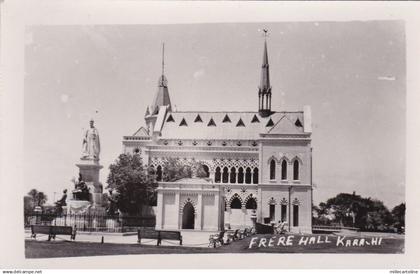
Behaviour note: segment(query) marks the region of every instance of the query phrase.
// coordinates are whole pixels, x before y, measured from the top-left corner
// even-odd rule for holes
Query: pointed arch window
[[[273,158],[270,162],[270,180],[274,180],[276,176],[276,162]]]
[[[258,184],[259,175],[258,172],[258,168],[255,168],[253,174],[253,184]]]
[[[255,198],[252,197],[248,199],[246,203],[246,209],[257,209],[257,204]]]
[[[242,167],[241,166],[238,170],[238,184],[243,184],[244,182],[244,171]]]
[[[203,163],[202,167],[205,173],[205,177],[208,178],[210,177],[210,171],[208,166],[204,164]]]
[[[251,168],[248,167],[246,170],[245,175],[245,183],[247,184],[251,184]]]
[[[222,182],[224,183],[228,183],[229,179],[229,175],[228,168],[226,167],[223,168],[222,178]]]
[[[222,123],[230,123],[231,121],[228,115],[226,114],[222,121]]]
[[[300,118],[298,118],[295,123],[296,126],[299,127],[303,127],[303,126],[300,120],[298,119]]]
[[[299,180],[299,162],[296,158],[296,160],[294,160],[293,165],[293,180]]]
[[[230,208],[233,209],[241,209],[242,207],[242,203],[240,199],[236,196],[231,200]]]
[[[203,122],[200,115],[198,114],[195,119],[194,122]]]
[[[293,207],[293,225],[294,227],[299,226],[299,206],[298,204],[294,204]]]
[[[219,167],[217,167],[215,171],[215,181],[216,183],[220,183],[221,179],[221,168]]]
[[[156,180],[160,182],[161,180],[162,182],[162,167],[159,165],[156,170]]]
[[[207,125],[208,126],[216,126],[216,124],[213,119],[214,118],[211,118]]]
[[[230,183],[234,184],[235,182],[236,184],[236,171],[235,167],[233,167],[231,168],[230,179]]]
[[[281,180],[287,180],[287,162],[286,160],[282,160],[281,167]]]

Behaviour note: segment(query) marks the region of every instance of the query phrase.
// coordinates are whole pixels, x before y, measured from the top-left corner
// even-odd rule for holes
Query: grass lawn
[[[318,242],[308,242],[305,246],[303,243],[299,244],[300,239],[307,236],[295,235],[287,242],[287,235],[282,241],[279,235],[255,235],[215,249],[211,248],[170,246],[162,246],[158,247],[149,245],[101,243],[77,242],[59,241],[55,242],[27,240],[25,242],[25,257],[30,258],[73,257],[78,256],[124,255],[129,254],[160,254],[223,253],[404,253],[404,239],[396,237],[390,238],[382,238],[380,245],[372,245],[371,241],[372,237],[347,237],[343,240],[337,242],[338,236],[333,235],[329,235],[326,241],[326,235],[320,235],[321,239],[317,238],[319,235],[306,235],[315,237]],[[356,246],[344,246],[347,240],[352,244],[356,244]],[[361,238],[365,238],[365,242],[363,246],[359,246]],[[255,244],[249,249],[252,238]],[[269,247],[269,241],[272,236],[273,239]],[[261,245],[261,238],[264,238],[263,243]],[[369,245],[365,244],[369,241]]]

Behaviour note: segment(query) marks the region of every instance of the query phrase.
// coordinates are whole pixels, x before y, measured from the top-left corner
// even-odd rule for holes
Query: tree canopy
[[[114,189],[118,192],[117,207],[122,212],[131,215],[136,215],[140,214],[143,206],[148,205],[155,199],[155,190],[157,184],[153,175],[149,175],[145,167],[144,167],[140,153],[134,154],[121,154],[115,162],[109,166],[110,172],[107,180],[108,188]]]
[[[28,196],[31,197],[32,201],[34,204],[34,206],[42,206],[46,203],[47,199],[47,195],[43,192],[39,191],[36,189],[32,189],[32,190],[28,192]]]
[[[175,158],[168,158],[165,163],[163,167],[163,181],[171,182],[179,180],[185,178],[191,178],[194,176],[201,178],[207,177],[207,173],[204,169],[203,164],[200,162],[195,161],[190,164],[185,164]]]
[[[383,231],[395,226],[396,222],[400,221],[404,218],[405,204],[395,207],[392,212],[389,211],[382,201],[376,199],[364,198],[359,195],[346,193],[341,193],[327,200],[326,203],[321,203],[313,209],[315,214],[314,219],[315,223],[326,224],[336,223],[345,226],[354,226],[364,230],[378,230]]]

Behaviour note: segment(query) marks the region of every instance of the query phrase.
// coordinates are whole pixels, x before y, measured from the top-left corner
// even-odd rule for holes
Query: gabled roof
[[[297,127],[285,114],[268,132],[270,134],[299,134],[303,133],[303,131],[301,127]]]
[[[135,136],[140,137],[144,137],[149,136],[147,129],[143,128],[145,127],[141,127],[132,135]]]

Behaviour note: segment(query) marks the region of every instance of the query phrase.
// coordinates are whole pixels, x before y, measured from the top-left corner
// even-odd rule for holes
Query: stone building
[[[276,94],[270,85],[269,64],[266,40],[264,44],[260,85],[254,97],[259,106],[257,111],[237,112],[173,111],[168,88],[168,82],[163,70],[158,82],[158,88],[152,105],[147,108],[145,115],[145,127],[141,127],[132,136],[123,136],[123,148],[125,153],[141,152],[145,163],[154,167],[159,185],[158,189],[157,216],[156,229],[172,229],[219,230],[227,226],[234,228],[252,225],[251,214],[256,211],[257,222],[270,223],[285,220],[290,231],[301,232],[311,232],[312,184],[311,111],[307,105],[298,111],[287,111],[271,109],[271,96]],[[162,170],[168,158],[176,158],[183,163],[202,162],[208,178],[197,178],[185,179],[175,182],[162,182]]]

